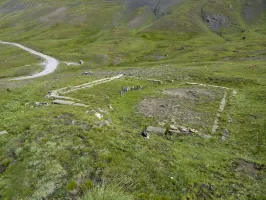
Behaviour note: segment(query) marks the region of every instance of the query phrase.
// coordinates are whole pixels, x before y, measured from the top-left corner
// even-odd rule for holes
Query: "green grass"
[[[104,199],[113,200],[132,200],[134,199],[133,196],[128,195],[123,192],[122,191],[119,187],[111,186],[113,187],[100,186],[102,187],[97,187],[88,192],[81,200],[106,200]]]
[[[37,73],[38,72],[42,71],[41,60],[40,60],[36,57],[16,47],[12,47],[1,44],[0,55],[1,63],[0,67],[1,73],[0,77],[1,79],[6,78],[22,76],[24,76]]]
[[[244,21],[241,13],[244,2],[226,1],[223,5],[221,1],[214,6],[206,1],[188,1],[173,8],[172,14],[158,19],[154,18],[138,29],[131,29],[127,23],[135,16],[144,14],[137,10],[126,16],[117,2],[93,1],[75,5],[71,2],[62,0],[38,7],[30,6],[27,11],[7,15],[0,12],[1,40],[14,41],[61,60],[77,62],[81,59],[85,61],[84,65],[68,67],[62,63],[55,73],[37,79],[15,82],[0,79],[0,131],[7,130],[9,134],[0,136],[0,193],[4,199],[112,199],[161,199],[265,199],[266,167],[259,169],[241,165],[244,161],[266,166],[265,115],[266,72],[265,67],[265,23],[249,24]],[[139,103],[144,99],[155,97],[165,97],[160,93],[166,89],[183,87],[185,82],[195,82],[223,86],[238,90],[234,100],[230,89],[228,103],[221,117],[217,132],[210,141],[197,136],[164,136],[152,135],[148,141],[141,137],[140,132],[148,125],[157,125],[157,119],[146,117],[137,111]],[[44,97],[49,91],[68,86],[72,86],[115,75],[124,73],[128,75],[123,79],[67,94],[89,105],[89,108],[53,105],[35,108],[35,102],[52,102]],[[8,65],[1,64],[1,78],[29,75],[40,68],[38,59],[17,48],[1,46],[0,53],[0,60],[9,60]],[[218,11],[236,21],[239,26],[248,30],[243,33],[237,29],[223,29],[223,38],[210,31],[207,25],[200,19],[202,7],[214,13],[220,6],[224,8]],[[220,100],[211,103],[190,105],[186,101],[186,106],[215,116],[219,106]],[[65,5],[68,9],[63,17],[52,17],[49,22],[40,22],[40,18]],[[112,122],[110,126],[97,127],[101,120],[95,118],[93,110],[108,110],[103,119]],[[149,86],[143,90],[131,92],[121,97],[119,93],[122,86],[140,85]],[[228,141],[220,141],[225,129],[231,130]],[[144,80],[146,78],[160,79],[164,82],[160,85]],[[86,71],[93,71],[94,75],[88,76],[81,75]],[[228,124],[228,113],[232,116],[233,122]],[[235,12],[227,10],[232,3]],[[84,22],[79,16],[87,16]],[[141,79],[129,78],[133,75]],[[20,67],[29,64],[29,68]],[[115,111],[110,110],[109,105],[113,107]],[[166,56],[159,59],[155,56]],[[248,38],[242,40],[243,35]]]

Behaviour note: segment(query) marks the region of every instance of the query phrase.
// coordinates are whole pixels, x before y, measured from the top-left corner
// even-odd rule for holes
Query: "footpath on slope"
[[[45,65],[45,69],[39,73],[29,76],[24,76],[11,79],[9,80],[20,80],[31,79],[44,76],[54,72],[58,66],[60,62],[54,58],[36,51],[24,46],[17,43],[8,42],[0,41],[0,44],[10,45],[18,47],[32,54],[40,57],[44,59],[45,60],[44,65]]]

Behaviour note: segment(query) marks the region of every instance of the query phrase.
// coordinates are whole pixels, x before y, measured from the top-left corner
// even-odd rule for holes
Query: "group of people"
[[[139,85],[138,86],[126,87],[122,87],[121,92],[120,90],[120,94],[121,96],[130,91],[140,90],[144,88],[143,86]]]

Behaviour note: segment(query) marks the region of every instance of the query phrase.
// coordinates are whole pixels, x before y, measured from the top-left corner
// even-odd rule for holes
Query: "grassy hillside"
[[[154,0],[98,0],[54,1],[6,0],[0,2],[0,40],[20,43],[35,50],[54,57],[61,61],[59,68],[52,74],[36,79],[21,81],[11,81],[6,78],[32,74],[42,69],[37,58],[19,49],[0,44],[0,132],[5,129],[9,134],[0,135],[0,199],[141,199],[266,199],[266,141],[265,137],[266,119],[266,70],[265,66],[266,54],[266,2],[262,0],[225,0],[197,0],[167,0],[158,2]],[[66,96],[78,99],[89,107],[79,107],[68,105],[52,105],[52,99],[45,98],[49,91],[73,86],[116,75],[121,73],[126,75],[121,79],[66,94]],[[189,135],[171,134],[162,135],[150,134],[150,139],[144,139],[140,133],[148,126],[163,127],[168,130],[173,124],[197,129],[199,133]],[[226,105],[218,118],[219,122],[216,133],[212,134],[213,124],[225,93]],[[131,87],[140,85],[145,87],[141,90],[130,91],[121,97],[120,92],[122,87]],[[63,62],[77,62],[84,61],[82,65],[68,66]],[[35,102],[48,102],[49,106],[36,106]],[[191,86],[188,82],[204,84],[209,86]],[[98,118],[95,113],[103,115],[102,119]],[[83,72],[94,72],[87,76]]]

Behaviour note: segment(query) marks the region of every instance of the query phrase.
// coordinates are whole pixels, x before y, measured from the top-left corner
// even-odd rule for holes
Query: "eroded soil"
[[[140,112],[149,117],[153,117],[158,120],[167,121],[174,120],[181,125],[187,125],[197,129],[206,131],[210,131],[217,110],[220,102],[223,95],[223,91],[219,89],[206,88],[194,86],[195,87],[189,87],[170,89],[163,92],[164,96],[159,98],[152,97],[152,98],[145,99],[140,103],[139,108]]]

